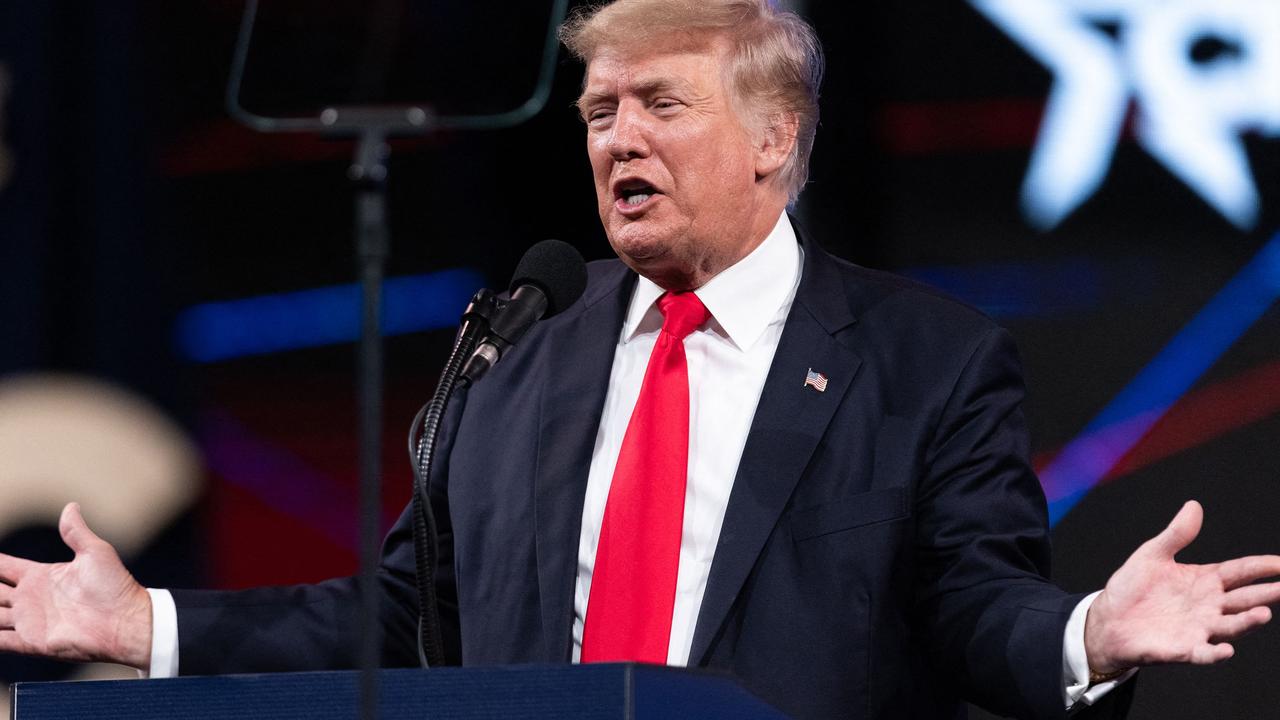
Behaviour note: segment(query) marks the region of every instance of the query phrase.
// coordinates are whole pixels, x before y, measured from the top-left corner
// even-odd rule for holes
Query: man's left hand
[[[1235,653],[1231,641],[1271,620],[1270,605],[1280,602],[1280,582],[1252,584],[1261,579],[1280,576],[1280,555],[1251,556],[1208,565],[1179,564],[1173,557],[1197,537],[1203,520],[1203,509],[1196,501],[1187,502],[1164,531],[1139,547],[1111,577],[1103,591],[1095,600],[1088,613],[1085,631],[1085,646],[1091,672],[1105,676],[1131,667],[1167,663],[1213,664],[1229,658]]]

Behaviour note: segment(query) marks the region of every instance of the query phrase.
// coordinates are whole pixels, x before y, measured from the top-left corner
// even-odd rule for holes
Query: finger
[[[29,568],[37,563],[30,561],[0,553],[0,581],[8,585],[14,585],[18,583]]]
[[[13,588],[7,585],[0,585],[0,607],[12,607],[12,602]]]
[[[1214,640],[1233,640],[1266,623],[1271,619],[1271,610],[1266,606],[1253,608],[1247,611],[1222,617],[1213,626],[1211,636]]]
[[[1221,662],[1231,658],[1234,654],[1234,650],[1233,646],[1227,643],[1219,643],[1215,644],[1202,644],[1192,650],[1190,662],[1193,664],[1205,665]]]
[[[1218,564],[1217,571],[1225,588],[1232,589],[1264,578],[1280,576],[1280,556],[1269,555],[1265,556],[1251,556],[1225,561]]]
[[[1197,536],[1201,528],[1203,517],[1203,510],[1198,502],[1192,500],[1185,503],[1167,527],[1159,534],[1147,542],[1144,546],[1165,557],[1172,558],[1180,551],[1189,545]]]
[[[4,607],[0,609],[0,630],[11,630],[14,628],[13,619],[13,609],[8,607]]]
[[[1265,584],[1247,585],[1232,590],[1224,595],[1222,606],[1224,613],[1239,613],[1258,606],[1265,606],[1280,603],[1280,581]]]
[[[83,519],[79,503],[71,502],[63,510],[60,517],[59,526],[60,533],[65,543],[77,554],[87,549],[90,544],[99,540],[98,536],[91,531]]]

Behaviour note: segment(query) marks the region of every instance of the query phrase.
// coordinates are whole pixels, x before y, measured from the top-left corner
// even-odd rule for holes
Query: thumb
[[[1165,557],[1171,558],[1187,546],[1197,537],[1202,525],[1203,517],[1203,507],[1196,501],[1192,500],[1185,503],[1166,528],[1148,543],[1157,553]]]
[[[59,527],[60,534],[63,540],[74,552],[78,554],[88,548],[91,543],[99,541],[98,536],[89,529],[82,516],[79,504],[72,502],[65,506],[60,516]]]

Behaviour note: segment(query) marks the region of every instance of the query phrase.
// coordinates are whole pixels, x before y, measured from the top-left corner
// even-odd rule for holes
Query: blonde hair
[[[628,50],[663,45],[700,45],[717,35],[727,38],[732,46],[726,74],[739,108],[745,108],[754,124],[769,126],[778,115],[792,115],[797,123],[792,152],[777,174],[793,203],[808,180],[809,160],[818,123],[818,99],[824,64],[821,46],[811,26],[794,13],[776,10],[768,0],[618,0],[578,9],[560,29],[560,39],[578,59],[588,64],[599,49],[606,47]]]

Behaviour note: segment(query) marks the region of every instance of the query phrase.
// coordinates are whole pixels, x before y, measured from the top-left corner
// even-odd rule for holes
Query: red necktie
[[[647,365],[640,392],[625,434],[606,504],[592,577],[582,642],[581,662],[633,661],[666,664],[681,542],[688,459],[689,427],[689,382],[683,339],[709,318],[709,312],[692,292],[662,295],[657,302],[665,320]]]

